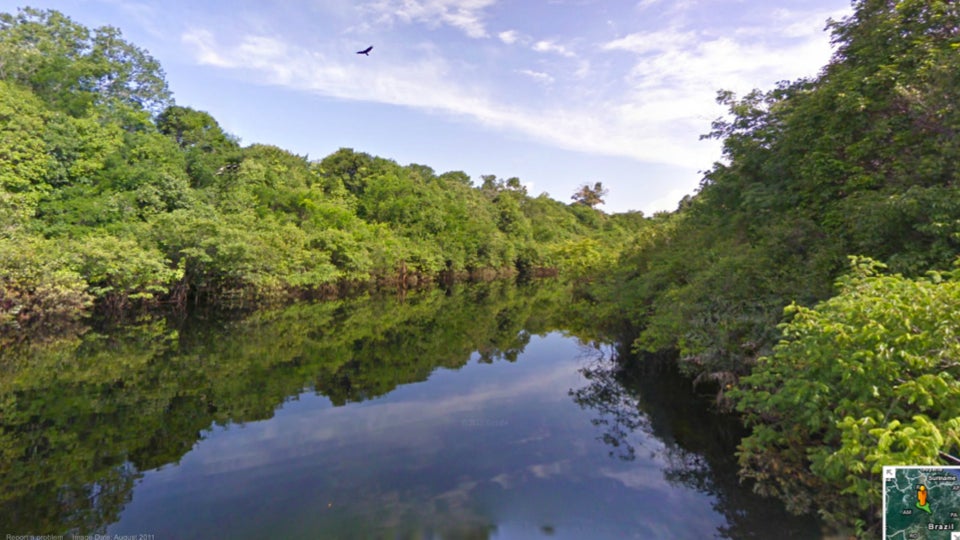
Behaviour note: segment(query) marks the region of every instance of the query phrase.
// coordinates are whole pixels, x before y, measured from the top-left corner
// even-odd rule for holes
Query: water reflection
[[[403,385],[425,380],[436,368],[460,369],[477,350],[481,360],[515,359],[534,333],[556,326],[555,312],[566,291],[555,284],[518,287],[503,282],[446,291],[435,290],[409,296],[401,302],[393,298],[365,298],[294,306],[258,312],[240,320],[199,313],[185,320],[150,320],[116,329],[80,332],[66,339],[9,344],[0,351],[0,530],[43,533],[103,531],[106,525],[117,520],[143,471],[178,463],[216,427],[268,420],[287,400],[309,388],[337,406],[374,399]]]
[[[199,313],[186,320],[148,320],[118,329],[89,331],[72,339],[7,347],[0,355],[0,530],[13,534],[106,533],[154,533],[158,538],[267,537],[394,538],[677,538],[710,536],[719,531],[729,537],[765,536],[775,521],[780,537],[812,530],[738,487],[730,453],[738,435],[720,428],[673,375],[616,371],[610,347],[599,345],[583,314],[572,313],[567,291],[555,284],[520,288],[502,284],[408,295],[405,299],[377,298],[289,306],[234,319]]]
[[[589,384],[569,392],[574,401],[584,408],[594,412],[592,423],[600,430],[598,438],[608,445],[610,457],[631,462],[640,456],[660,463],[663,477],[669,484],[693,489],[711,497],[713,509],[725,517],[725,523],[718,528],[717,535],[724,538],[817,538],[823,536],[816,521],[808,516],[800,517],[789,514],[777,500],[761,498],[753,493],[749,485],[742,485],[737,474],[738,467],[734,454],[744,431],[735,418],[711,412],[706,397],[695,395],[688,380],[681,377],[670,361],[653,357],[617,363],[615,350],[597,352],[590,363],[580,370]]]

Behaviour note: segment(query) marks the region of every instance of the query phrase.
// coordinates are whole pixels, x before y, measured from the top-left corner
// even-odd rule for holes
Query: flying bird
[[[362,54],[368,56],[369,56],[370,51],[373,49],[373,46],[370,46],[365,49],[357,52],[356,54]]]

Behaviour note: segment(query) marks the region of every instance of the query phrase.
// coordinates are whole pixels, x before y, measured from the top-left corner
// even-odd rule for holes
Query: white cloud
[[[707,168],[720,155],[717,141],[699,142],[698,136],[710,130],[710,122],[724,112],[714,101],[717,89],[730,89],[741,94],[755,87],[769,87],[778,80],[813,75],[831,56],[828,35],[789,29],[802,14],[793,13],[797,18],[781,17],[773,24],[741,34],[727,32],[722,38],[680,26],[625,35],[600,44],[593,56],[580,57],[561,44],[547,39],[534,42],[531,50],[576,59],[577,66],[567,66],[570,76],[563,77],[557,67],[534,69],[505,64],[501,73],[442,56],[451,53],[440,47],[420,46],[412,60],[404,60],[400,49],[389,62],[359,62],[339,49],[337,42],[306,49],[277,36],[249,35],[230,42],[220,41],[207,30],[190,30],[181,39],[192,48],[197,63],[243,72],[248,79],[261,84],[278,85],[337,98],[390,104],[468,118],[479,124],[518,133],[547,144],[592,154],[624,156],[645,162],[675,165],[688,169]],[[453,13],[460,9],[475,15],[474,35],[483,27],[478,13],[493,0],[460,1],[446,0],[382,0],[378,5],[396,5],[403,9],[392,15],[399,20],[418,20],[436,12]],[[547,84],[530,86],[522,91],[499,84],[510,71]],[[496,35],[504,43],[523,42],[524,36],[513,29]],[[470,36],[469,16],[453,21]],[[797,35],[783,40],[784,32]]]
[[[675,15],[690,11],[697,6],[699,0],[673,0],[669,2],[665,2],[662,0],[640,0],[636,6],[637,11],[644,11],[655,6],[665,6],[661,8],[662,12],[668,15]]]
[[[821,32],[807,34],[801,38],[782,40],[784,26],[771,25],[762,31],[762,35],[710,37],[701,32],[682,29],[671,29],[630,34],[603,44],[602,49],[608,51],[627,51],[634,54],[633,66],[623,79],[628,92],[611,108],[622,125],[654,126],[653,130],[692,138],[708,130],[709,122],[722,112],[714,101],[717,89],[729,89],[741,95],[754,88],[770,88],[776,81],[815,75],[830,58],[831,50],[827,36]],[[689,141],[679,142],[692,157],[695,146]]]
[[[391,23],[397,20],[406,23],[416,22],[436,26],[442,23],[459,29],[472,38],[482,38],[488,36],[483,20],[483,11],[498,0],[378,0],[365,6],[364,9],[374,14],[382,22]]]
[[[666,193],[646,203],[639,209],[647,216],[651,216],[657,212],[662,211],[666,211],[670,212],[677,209],[678,203],[684,196],[692,193],[697,189],[699,182],[696,175],[692,174],[684,176],[684,181],[678,182],[674,179],[674,183],[683,184],[678,186],[669,188]]]
[[[819,36],[775,47],[759,41],[739,41],[730,37],[696,39],[687,32],[657,32],[658,42],[670,44],[652,54],[643,54],[651,51],[643,45],[644,36],[634,35],[606,44],[605,48],[632,48],[640,52],[628,78],[632,86],[645,94],[650,91],[669,90],[674,98],[701,94],[704,90],[712,94],[719,88],[727,88],[742,92],[758,86],[767,86],[779,80],[814,75],[829,59],[831,50],[826,36]],[[678,102],[688,106],[682,98]]]
[[[555,79],[550,75],[546,73],[527,69],[516,70],[518,71],[516,72],[525,75],[539,82],[548,84],[553,83]]]
[[[204,30],[194,29],[188,31],[181,36],[181,41],[186,44],[194,47],[196,59],[201,64],[227,68],[234,67],[231,62],[221,56],[215,49],[214,37],[211,32]]]
[[[509,30],[498,33],[498,38],[503,42],[507,44],[512,44],[518,41],[520,37],[519,33],[515,30]]]
[[[387,65],[359,62],[337,62],[333,56],[288,45],[276,38],[250,35],[231,47],[218,45],[209,32],[195,30],[183,36],[183,42],[196,46],[196,59],[202,64],[247,71],[261,83],[280,85],[343,99],[379,102],[469,117],[485,125],[514,131],[564,148],[598,154],[628,156],[647,161],[676,164],[690,162],[680,139],[607,116],[618,114],[616,110],[564,108],[529,109],[513,104],[494,101],[480,85],[467,81],[460,83],[447,62],[436,56],[427,56],[413,63]]]
[[[845,8],[840,10],[820,11],[810,13],[806,13],[783,9],[777,11],[775,14],[777,21],[782,27],[781,35],[785,37],[807,37],[820,35],[824,29],[828,18],[838,20],[851,13],[849,8]]]
[[[534,51],[555,53],[567,57],[573,57],[576,55],[565,47],[550,40],[542,40],[535,43],[532,47]]]
[[[629,34],[621,38],[613,40],[602,45],[602,50],[622,50],[640,54],[645,54],[673,50],[687,46],[695,42],[696,36],[695,32],[663,29],[649,32],[640,32]]]

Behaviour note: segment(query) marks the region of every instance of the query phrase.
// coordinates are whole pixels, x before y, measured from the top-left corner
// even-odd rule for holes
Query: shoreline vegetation
[[[636,357],[670,357],[693,383],[716,393],[718,408],[737,412],[749,431],[739,448],[740,476],[753,482],[758,493],[779,497],[794,512],[816,512],[831,526],[862,538],[880,535],[882,465],[943,465],[943,455],[960,455],[960,189],[960,3],[928,0],[855,0],[851,17],[828,23],[836,53],[818,75],[738,96],[721,90],[717,100],[729,109],[707,136],[723,141],[724,159],[707,170],[700,187],[673,212],[606,214],[594,208],[606,193],[601,183],[585,183],[569,204],[527,193],[519,179],[485,175],[477,187],[463,171],[437,173],[423,164],[402,164],[345,148],[315,162],[268,144],[242,145],[207,113],[174,103],[158,63],[111,28],[86,29],[59,12],[24,9],[0,19],[0,333],[35,332],[91,311],[121,313],[162,302],[173,304],[325,294],[360,286],[415,287],[454,280],[555,274],[568,281],[585,319],[617,329]]]
[[[632,332],[634,350],[642,354],[671,353],[686,376],[717,393],[717,406],[738,412],[750,431],[738,449],[742,478],[753,481],[757,493],[778,496],[794,512],[817,512],[829,526],[863,538],[881,537],[883,465],[945,465],[960,449],[960,265],[960,3],[921,0],[857,0],[849,17],[827,23],[836,52],[816,76],[737,96],[721,90],[717,100],[729,110],[708,136],[723,141],[724,159],[706,172],[697,194],[683,199],[677,212],[653,217],[609,273],[588,286],[590,293]]]
[[[318,161],[264,143],[243,146],[208,113],[175,104],[158,63],[145,51],[124,41],[116,28],[87,29],[60,12],[26,8],[0,16],[0,251],[0,333],[34,332],[81,318],[92,311],[117,315],[162,305],[181,307],[190,304],[323,297],[365,286],[407,288],[434,282],[564,274],[585,277],[613,260],[622,245],[645,223],[641,212],[608,215],[597,209],[605,191],[600,183],[584,185],[567,205],[544,194],[532,198],[518,178],[481,177],[479,187],[461,170],[439,174],[426,165],[405,164],[344,148]]]

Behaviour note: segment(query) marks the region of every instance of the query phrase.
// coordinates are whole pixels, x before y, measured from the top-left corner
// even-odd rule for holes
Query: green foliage
[[[0,236],[0,334],[19,329],[36,330],[50,330],[58,325],[74,320],[89,308],[92,298],[86,291],[86,284],[77,270],[78,262],[73,254],[64,251],[57,242],[34,236],[18,234],[9,237]]]
[[[104,168],[107,156],[118,150],[123,141],[121,127],[115,124],[102,124],[95,116],[72,117],[59,114],[53,114],[46,126],[45,140],[48,154],[52,157],[52,168],[47,175],[47,182],[55,188],[79,184],[92,185],[94,175]]]
[[[844,495],[821,504],[821,513],[843,524],[853,515],[872,523],[879,518],[882,465],[939,464],[938,452],[956,452],[960,445],[960,342],[956,337],[960,322],[960,282],[957,273],[931,273],[928,278],[908,279],[899,275],[879,276],[875,271],[884,266],[869,259],[853,258],[852,272],[838,281],[839,294],[811,309],[793,304],[786,311],[792,318],[782,326],[783,338],[770,356],[761,359],[753,373],[741,380],[740,388],[730,393],[753,433],[743,441],[739,457],[745,474],[758,480],[758,490],[783,495],[803,510],[813,497],[821,498],[831,494]],[[818,489],[813,495],[802,490],[812,485]]]
[[[209,113],[198,111],[188,107],[169,106],[157,118],[157,128],[159,132],[173,139],[184,152],[187,172],[193,186],[198,188],[209,187],[233,178],[240,160],[239,145],[235,138],[225,133]]]
[[[345,191],[355,195],[363,194],[367,184],[366,177],[377,173],[388,161],[373,157],[368,154],[355,152],[351,149],[342,148],[336,152],[325,158],[319,163],[320,174],[324,182],[324,186],[328,193],[339,195]]]
[[[156,248],[144,249],[134,240],[118,238],[114,236],[97,234],[86,237],[76,241],[76,252],[80,254],[79,271],[89,285],[88,290],[94,297],[100,298],[110,309],[119,310],[125,309],[130,300],[149,300],[160,294],[168,293],[168,286],[184,277],[182,269],[170,267],[170,264]]]
[[[224,147],[232,146],[232,140],[220,127],[214,118],[208,113],[187,107],[171,105],[159,114],[156,121],[157,129],[162,133],[172,138],[182,148],[197,148],[206,152],[212,152]]]
[[[539,272],[559,265],[580,277],[603,268],[642,221],[617,221],[583,204],[565,205],[546,197],[530,198],[519,178],[484,177],[478,189],[462,171],[439,174],[424,164],[405,165],[344,148],[315,163],[269,144],[242,146],[209,113],[171,103],[159,66],[147,53],[123,41],[118,30],[108,27],[90,30],[55,11],[24,10],[0,16],[0,213],[0,238],[24,237],[45,247],[28,258],[40,267],[62,261],[46,247],[58,243],[70,254],[70,262],[60,267],[72,277],[66,294],[81,290],[83,301],[63,302],[81,312],[89,295],[111,311],[161,300],[263,298],[333,290],[340,283],[372,282],[405,286],[438,279],[477,278]],[[39,272],[27,271],[10,278],[6,290],[21,296],[46,279]]]
[[[157,62],[144,51],[122,40],[118,29],[110,27],[97,28],[93,32],[56,11],[22,8],[16,14],[0,13],[0,79],[25,85],[54,108],[74,116],[86,116],[93,106],[106,107],[130,107],[156,113],[171,100],[162,71]]]
[[[741,453],[745,472],[759,480],[759,490],[782,495],[794,509],[815,508],[848,526],[871,527],[879,500],[875,475],[881,463],[935,462],[937,449],[956,448],[956,376],[949,327],[957,324],[947,306],[957,301],[953,273],[925,275],[949,270],[960,252],[960,200],[957,188],[960,151],[960,66],[956,29],[960,27],[960,8],[956,2],[909,0],[864,0],[855,2],[853,15],[830,24],[837,53],[819,75],[738,97],[721,90],[717,100],[729,110],[708,136],[723,140],[724,160],[707,171],[697,195],[685,199],[675,213],[654,217],[622,255],[614,273],[587,286],[585,295],[615,303],[636,336],[635,349],[644,352],[678,351],[682,370],[700,381],[720,381],[719,398],[744,375],[743,386],[733,394],[754,430]],[[861,273],[837,281],[849,253],[873,258],[906,277],[878,277]],[[778,328],[786,305],[791,322]]]
[[[856,3],[854,16],[831,24],[838,49],[833,61],[814,79],[783,83],[769,92],[754,91],[738,99],[730,92],[719,92],[718,101],[729,109],[729,117],[716,121],[710,137],[723,139],[725,159],[706,173],[698,195],[685,201],[668,233],[623,260],[620,280],[628,292],[617,297],[641,304],[624,307],[641,337],[637,345],[646,350],[679,349],[693,375],[724,371],[746,373],[758,353],[768,352],[779,334],[772,328],[783,307],[793,302],[809,306],[834,294],[831,284],[842,270],[845,255],[855,253],[883,260],[892,270],[916,277],[931,269],[948,269],[960,248],[960,206],[955,185],[960,123],[956,105],[960,100],[960,65],[950,29],[960,24],[960,14],[954,2],[867,1]]]
[[[599,241],[591,238],[576,239],[557,245],[550,253],[551,260],[557,261],[557,265],[564,274],[581,279],[585,279],[600,275],[611,269],[616,260],[617,253],[608,249]]]
[[[0,188],[9,192],[29,194],[42,193],[45,181],[52,163],[47,154],[47,145],[42,135],[49,115],[40,101],[30,92],[0,80]]]
[[[156,132],[133,132],[124,134],[124,141],[121,147],[107,158],[104,168],[97,181],[107,190],[128,193],[135,201],[140,217],[145,219],[154,214],[166,212],[190,206],[195,195],[190,189],[189,178],[185,170],[185,156],[172,141]]]
[[[153,223],[153,235],[164,254],[177,268],[183,268],[185,284],[196,290],[198,294],[215,295],[231,291],[247,291],[255,295],[268,294],[295,287],[312,288],[331,282],[337,277],[336,270],[331,266],[327,252],[307,249],[309,240],[305,232],[292,224],[280,225],[268,219],[258,219],[252,211],[240,213],[211,213],[205,209],[192,210],[180,210],[158,216]]]
[[[581,185],[571,198],[575,203],[585,205],[592,208],[596,206],[604,203],[604,197],[608,194],[608,190],[603,187],[602,182],[596,182],[592,187],[587,184]]]

